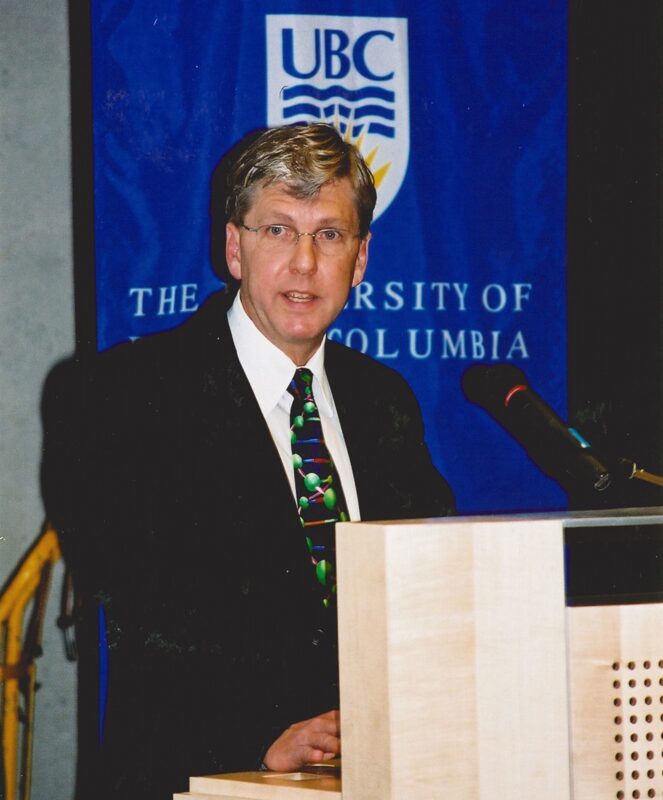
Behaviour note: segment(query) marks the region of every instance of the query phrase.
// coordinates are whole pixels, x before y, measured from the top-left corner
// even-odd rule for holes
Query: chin
[[[294,344],[305,345],[309,343],[321,340],[327,328],[316,325],[314,326],[298,326],[285,332],[285,338]]]

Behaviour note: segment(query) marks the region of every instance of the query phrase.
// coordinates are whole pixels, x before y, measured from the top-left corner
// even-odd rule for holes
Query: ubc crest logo
[[[346,138],[357,145],[374,173],[377,189],[376,219],[391,204],[401,185],[407,168],[409,153],[409,95],[407,19],[397,18],[302,15],[267,15],[267,44],[268,94],[267,113],[269,126],[301,122],[322,121],[334,124]]]

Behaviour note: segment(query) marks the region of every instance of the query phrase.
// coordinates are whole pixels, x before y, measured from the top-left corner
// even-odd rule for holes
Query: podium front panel
[[[526,798],[558,800],[570,794],[563,547],[560,521],[458,520],[338,526],[339,613],[343,755],[343,796],[355,800],[386,798]]]
[[[565,530],[596,527],[612,529],[611,543],[663,519],[646,511],[626,515],[590,514],[350,524],[338,526],[339,619],[343,758],[343,797],[349,800],[435,800],[501,800],[508,798],[596,800],[663,797],[663,651],[657,646],[663,635],[662,606],[648,601],[657,598],[656,574],[644,581],[634,559],[648,560],[645,552],[627,550],[632,587],[643,583],[645,593],[624,598],[602,590],[601,597],[572,598],[574,607],[567,607],[565,569],[571,574],[576,551],[565,545]],[[637,703],[638,713],[619,712]],[[601,531],[595,543],[601,552]]]

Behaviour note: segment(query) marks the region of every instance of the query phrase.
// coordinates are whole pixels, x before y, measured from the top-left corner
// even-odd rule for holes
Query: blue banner
[[[484,412],[465,401],[459,384],[464,370],[476,362],[512,362],[523,369],[534,386],[564,418],[566,398],[565,240],[566,4],[444,0],[416,3],[382,0],[330,3],[260,0],[249,3],[201,0],[193,6],[180,0],[92,0],[96,274],[98,349],[180,324],[219,284],[209,263],[209,177],[218,159],[246,133],[263,126],[317,119],[335,124],[360,147],[376,175],[379,196],[366,280],[350,294],[349,304],[328,335],[398,368],[421,399],[433,459],[454,487],[461,512],[563,509],[566,496]]]

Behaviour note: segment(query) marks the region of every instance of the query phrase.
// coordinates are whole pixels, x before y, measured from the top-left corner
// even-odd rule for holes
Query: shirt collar
[[[238,293],[228,313],[228,320],[231,333],[240,363],[249,381],[263,415],[267,416],[281,401],[293,376],[296,367],[290,359],[261,333],[247,314],[243,306]],[[320,412],[325,416],[330,417],[334,415],[333,401],[324,366],[325,338],[305,366],[313,372],[313,393]]]

